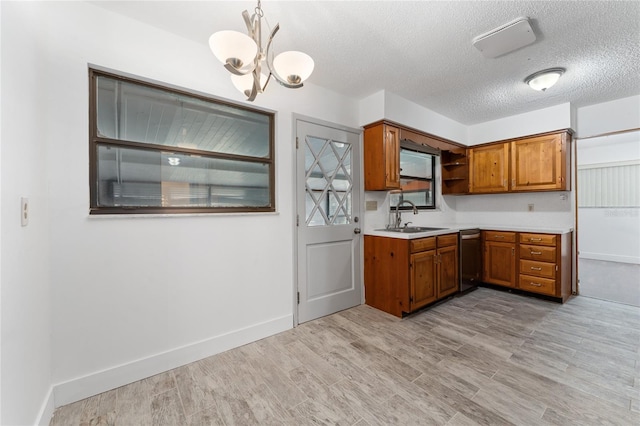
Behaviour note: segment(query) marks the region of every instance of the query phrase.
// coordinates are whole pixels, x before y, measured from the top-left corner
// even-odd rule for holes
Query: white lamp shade
[[[277,74],[291,84],[296,84],[304,81],[312,74],[314,67],[314,61],[310,56],[302,52],[296,51],[289,51],[278,54],[274,59],[272,63]]]
[[[562,70],[552,70],[554,71],[545,72],[529,77],[526,81],[532,89],[539,91],[544,91],[549,88],[556,84],[563,72]]]
[[[253,72],[245,75],[236,75],[232,74],[231,79],[234,86],[243,94],[247,95],[247,91],[251,92],[253,85]],[[260,87],[263,88],[266,81],[268,77],[261,73],[260,78]]]
[[[254,62],[258,49],[254,40],[247,35],[236,31],[225,30],[214,33],[209,39],[209,45],[213,53],[220,62],[226,64],[228,59],[240,60],[240,65],[238,68]]]

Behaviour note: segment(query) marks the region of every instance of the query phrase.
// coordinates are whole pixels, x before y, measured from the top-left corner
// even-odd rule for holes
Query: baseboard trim
[[[640,257],[610,254],[587,252],[580,251],[578,258],[581,259],[595,260],[612,262],[621,263],[636,264],[640,264]]]
[[[49,390],[41,408],[38,414],[37,419],[35,424],[39,426],[48,426],[55,410],[53,386],[48,389]]]
[[[292,328],[293,324],[293,315],[290,314],[237,330],[149,357],[127,363],[64,382],[53,386],[54,404],[57,407],[81,400],[89,397],[190,363],[264,338]]]

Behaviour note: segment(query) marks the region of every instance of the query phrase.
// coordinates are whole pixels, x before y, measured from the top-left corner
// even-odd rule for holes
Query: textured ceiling
[[[271,27],[279,21],[281,28],[274,42],[276,52],[293,49],[304,51],[314,58],[316,67],[308,82],[357,99],[365,97],[381,90],[389,91],[464,124],[472,124],[568,102],[579,107],[640,94],[640,1],[311,1],[263,1],[262,8]],[[235,1],[111,1],[93,3],[206,45],[211,33],[224,29],[244,30],[240,13],[245,9],[252,12],[257,2]],[[536,43],[494,59],[486,59],[472,46],[472,39],[519,17],[529,17],[537,37]],[[535,92],[523,83],[524,78],[534,72],[551,67],[564,67],[567,71],[557,84],[546,92]]]

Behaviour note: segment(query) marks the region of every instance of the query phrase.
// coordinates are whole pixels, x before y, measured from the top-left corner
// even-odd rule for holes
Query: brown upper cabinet
[[[399,158],[400,146],[400,129],[385,123],[379,123],[371,127],[366,127],[364,131],[364,170],[365,190],[369,191],[378,190],[391,190],[400,188],[400,162]]]
[[[465,147],[455,142],[431,135],[384,120],[364,126],[364,178],[366,191],[387,190],[401,189],[400,176],[401,172],[400,165],[400,144],[402,140],[406,139],[418,144],[427,146],[439,150],[455,150],[459,152],[466,153]],[[456,188],[461,185],[467,187],[467,182],[457,184]],[[458,173],[463,170],[459,168]]]
[[[470,160],[470,193],[484,193],[507,192],[509,188],[508,180],[509,174],[509,143],[498,143],[476,148],[470,149],[469,162]]]
[[[569,135],[567,132],[558,133],[518,140],[511,143],[511,191],[569,190],[567,181],[568,161],[567,147]]]
[[[567,130],[521,138],[469,148],[469,193],[486,193],[569,190],[569,149],[570,134]]]

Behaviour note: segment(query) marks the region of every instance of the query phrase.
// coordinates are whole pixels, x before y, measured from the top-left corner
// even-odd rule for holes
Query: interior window
[[[436,155],[424,151],[429,150],[405,145],[401,147],[400,154],[400,177],[401,191],[391,193],[390,201],[391,209],[395,210],[397,205],[405,201],[409,201],[415,205],[418,209],[435,209],[435,171]],[[405,203],[400,205],[399,210],[409,210],[413,208],[410,203]]]
[[[275,211],[273,142],[274,114],[227,103],[189,93],[90,69],[91,98],[90,107],[90,177],[91,213],[174,213],[256,211]]]

